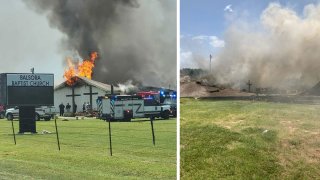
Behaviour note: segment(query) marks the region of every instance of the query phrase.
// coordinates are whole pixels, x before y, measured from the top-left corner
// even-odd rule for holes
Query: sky
[[[55,84],[62,82],[63,78],[64,64],[61,62],[64,57],[63,53],[59,52],[60,42],[64,35],[56,29],[50,27],[45,16],[41,16],[26,6],[24,2],[20,1],[12,1],[0,0],[0,22],[1,26],[0,41],[1,56],[0,63],[0,73],[29,73],[31,68],[34,67],[36,73],[55,73]]]
[[[171,0],[160,0],[156,1],[142,0],[114,1],[104,1],[98,0],[92,1],[82,0],[54,1],[28,0],[18,0],[12,1],[0,0],[0,46],[1,50],[0,73],[29,73],[32,67],[36,73],[53,73],[55,77],[55,86],[64,81],[63,74],[67,68],[66,57],[86,58],[89,50],[98,50],[99,56],[93,74],[93,79],[101,82],[117,84],[128,81],[145,85],[163,87],[176,87],[176,61],[176,35],[176,2]],[[169,68],[167,64],[172,64]]]
[[[258,23],[262,12],[267,8],[270,3],[274,2],[279,3],[283,6],[295,10],[298,14],[302,14],[305,5],[312,3],[318,4],[320,0],[301,0],[297,1],[287,0],[278,0],[274,1],[266,0],[240,0],[180,0],[180,64],[181,68],[208,68],[209,64],[210,54],[212,54],[212,62],[216,54],[224,48],[225,44],[224,38],[225,32],[229,26],[238,21],[239,19],[254,23]]]
[[[297,1],[287,0],[267,1],[269,0],[213,0],[181,0],[180,3],[180,32],[180,60],[181,68],[188,67],[196,68],[201,67],[208,68],[209,62],[209,55],[212,54],[214,59],[215,55],[225,47],[224,33],[228,27],[239,19],[245,19],[250,22],[258,23],[262,12],[266,9],[271,2],[277,2],[284,6],[295,10],[298,14],[302,14],[305,5],[312,3],[319,3],[319,0],[301,0]],[[42,73],[55,73],[55,85],[63,81],[63,72],[65,68],[64,60],[68,53],[61,51],[62,41],[67,36],[56,28],[51,27],[46,16],[36,12],[25,4],[22,0],[12,1],[0,0],[1,5],[0,8],[0,19],[1,29],[0,38],[1,58],[0,72],[30,72],[31,67],[35,67],[35,72]]]

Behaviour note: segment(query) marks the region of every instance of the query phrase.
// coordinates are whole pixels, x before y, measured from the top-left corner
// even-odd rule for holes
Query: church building
[[[66,81],[60,84],[54,88],[54,104],[56,111],[59,111],[59,105],[62,103],[66,106],[68,102],[71,106],[71,112],[75,104],[76,106],[76,112],[78,112],[82,111],[83,106],[84,102],[91,105],[93,110],[97,110],[97,108],[96,99],[100,96],[110,95],[111,93],[111,85],[106,84],[93,80],[83,77],[76,76],[77,80],[75,84],[71,85],[73,86],[68,85]],[[113,87],[113,93],[116,94],[120,94],[121,92],[119,88],[117,87]]]

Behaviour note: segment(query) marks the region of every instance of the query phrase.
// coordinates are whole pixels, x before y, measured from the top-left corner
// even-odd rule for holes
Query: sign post
[[[25,133],[26,132],[37,133],[36,130],[36,122],[35,117],[36,115],[35,111],[35,107],[33,106],[20,106],[19,109],[19,134]]]

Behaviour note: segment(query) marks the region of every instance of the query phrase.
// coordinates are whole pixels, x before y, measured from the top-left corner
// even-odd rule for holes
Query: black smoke
[[[166,86],[176,87],[176,2],[171,0],[64,0],[48,1],[37,0],[33,0],[24,2],[39,13],[47,16],[50,26],[59,30],[67,37],[61,41],[61,51],[76,51],[83,59],[87,58],[90,51],[98,51],[100,58],[96,61],[96,65],[94,70],[93,79],[107,83],[122,83],[130,80],[148,85]]]

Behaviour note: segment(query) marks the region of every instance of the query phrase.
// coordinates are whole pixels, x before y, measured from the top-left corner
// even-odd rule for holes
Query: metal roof
[[[111,85],[103,83],[90,79],[89,79],[85,77],[75,76],[79,79],[85,83],[100,89],[106,91],[106,92],[110,92],[111,90]],[[65,82],[67,81],[65,81],[60,84],[56,86],[55,86],[54,90],[57,90],[67,86],[70,86]],[[121,91],[118,87],[114,86],[114,92],[117,93],[121,92]]]

